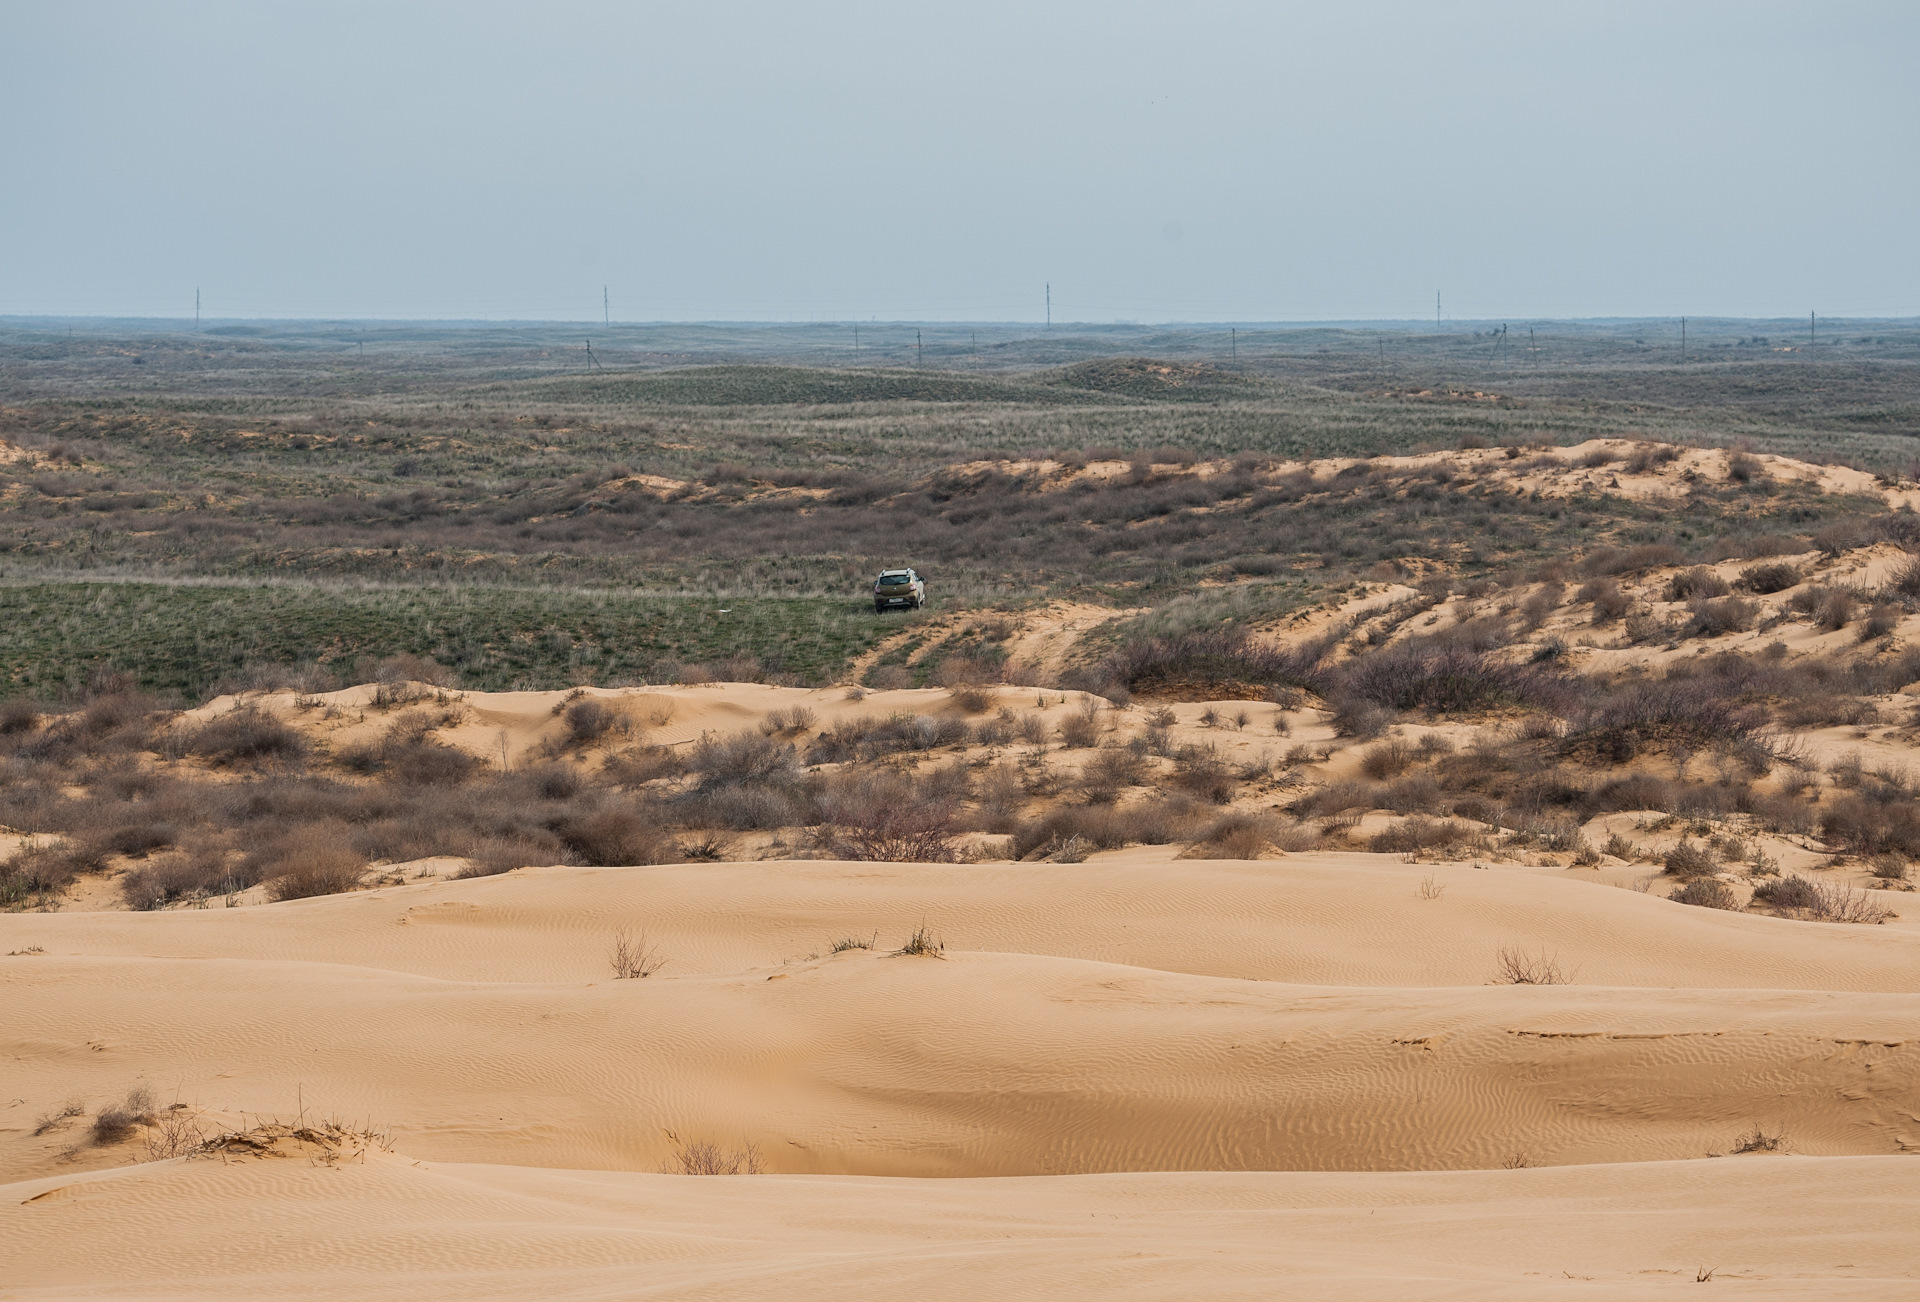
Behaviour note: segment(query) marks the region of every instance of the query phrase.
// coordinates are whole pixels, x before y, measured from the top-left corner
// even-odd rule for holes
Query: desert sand
[[[1223,864],[1142,848],[1080,865],[767,862],[614,869],[544,868],[243,908],[0,916],[6,1108],[0,1115],[0,1296],[809,1297],[902,1286],[936,1298],[990,1289],[1029,1297],[1633,1297],[1697,1278],[1751,1296],[1913,1297],[1920,1141],[1920,935],[1703,910],[1549,871],[1416,865],[1356,852]],[[143,1083],[166,1112],[209,1133],[336,1120],[381,1137],[337,1150],[307,1138],[150,1162],[138,1136],[116,1147],[79,1144],[85,1119],[30,1133],[70,1098],[91,1112]],[[755,1145],[769,1174],[717,1179],[658,1174],[683,1144]],[[643,930],[666,964],[646,980],[610,980],[606,952],[617,927]],[[1488,985],[1501,946],[1554,956],[1572,984]],[[891,952],[922,925],[947,945],[939,957]],[[1753,1131],[1783,1138],[1781,1154],[1735,1153]],[[834,939],[876,936],[876,948],[829,952]]]

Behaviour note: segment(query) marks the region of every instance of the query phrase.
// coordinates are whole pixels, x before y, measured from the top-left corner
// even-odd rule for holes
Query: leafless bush
[[[1695,567],[1676,574],[1669,580],[1665,593],[1666,601],[1677,602],[1723,597],[1729,593],[1731,587],[1713,571],[1704,567]]]
[[[837,855],[851,860],[917,863],[952,863],[959,857],[954,835],[954,810],[951,804],[928,800],[903,788],[881,789],[841,796],[831,811],[827,835]]]
[[[254,880],[266,880],[269,899],[280,902],[353,890],[365,875],[366,859],[350,848],[341,828],[322,823],[298,825],[257,845],[241,862],[241,871]]]
[[[154,858],[120,878],[120,888],[129,908],[138,911],[158,909],[176,901],[230,893],[248,888],[257,881],[242,870],[225,846],[214,843],[201,843],[190,848]]]
[[[1373,780],[1381,781],[1400,775],[1412,762],[1412,757],[1407,748],[1398,741],[1392,741],[1369,748],[1362,753],[1360,767],[1362,773]]]
[[[748,1141],[738,1150],[725,1150],[711,1141],[698,1140],[678,1148],[663,1173],[699,1176],[729,1176],[762,1174],[766,1168],[756,1145]]]
[[[274,760],[285,762],[298,761],[306,756],[310,746],[305,737],[270,714],[252,705],[242,705],[192,731],[186,738],[185,750],[218,766]]]
[[[1797,567],[1787,562],[1771,562],[1754,566],[1742,572],[1737,584],[1744,589],[1762,595],[1775,593],[1795,587],[1804,579]]]
[[[1669,898],[1677,903],[1723,910],[1737,911],[1741,907],[1737,894],[1726,884],[1713,877],[1696,877]]]
[[[1557,957],[1543,951],[1532,955],[1520,947],[1502,945],[1498,951],[1493,984],[1549,985],[1566,984],[1570,980],[1558,963]]]
[[[922,923],[909,937],[902,947],[894,952],[894,956],[926,956],[939,958],[944,956],[944,943],[931,932],[926,924]]]
[[[1898,628],[1904,614],[1902,607],[1890,602],[1880,601],[1872,604],[1858,631],[1858,637],[1861,642],[1867,642],[1890,634]]]
[[[660,970],[668,961],[650,941],[647,932],[643,929],[636,934],[623,927],[614,932],[608,958],[609,964],[615,979],[643,979]]]
[[[1575,600],[1592,603],[1592,622],[1596,625],[1608,625],[1622,618],[1631,609],[1631,601],[1621,590],[1617,581],[1608,578],[1589,580],[1576,591]]]
[[[62,1129],[74,1118],[85,1114],[85,1104],[78,1099],[71,1099],[64,1104],[37,1117],[35,1126],[31,1133],[37,1137]]]
[[[177,1104],[152,1116],[145,1142],[146,1161],[160,1161],[187,1156],[199,1152],[205,1145],[207,1136],[197,1117],[186,1105]]]
[[[1760,460],[1744,450],[1736,449],[1727,453],[1726,459],[1728,480],[1736,483],[1745,484],[1757,479],[1762,481],[1767,478],[1764,465]]]
[[[1422,879],[1417,888],[1417,897],[1424,901],[1436,901],[1443,897],[1447,885],[1438,881],[1433,874],[1429,873]]]
[[[38,727],[41,715],[40,710],[32,702],[16,698],[0,702],[0,736],[11,736],[33,732]]]
[[[1743,632],[1752,628],[1759,614],[1757,603],[1737,597],[1728,596],[1709,600],[1696,600],[1690,606],[1690,618],[1684,634],[1691,637],[1716,637],[1735,632]]]
[[[1819,921],[1873,925],[1885,922],[1895,914],[1868,892],[1854,889],[1842,883],[1817,883],[1792,874],[1760,885],[1754,891],[1754,902],[1764,903],[1777,914]]]
[[[1610,836],[1603,849],[1605,854],[1629,862],[1636,862],[1640,855],[1640,848],[1615,832]]]
[[[967,714],[980,714],[992,709],[995,702],[994,693],[989,689],[978,685],[964,684],[949,688],[949,697],[958,709]]]
[[[1057,729],[1062,745],[1071,749],[1087,748],[1097,744],[1101,733],[1100,706],[1096,699],[1089,697],[1082,702],[1079,708],[1060,723]]]
[[[1275,842],[1279,827],[1271,816],[1247,814],[1229,814],[1215,821],[1202,838],[1192,846],[1188,853],[1198,858],[1252,860],[1260,858]]]
[[[1461,824],[1420,817],[1409,817],[1369,839],[1368,850],[1377,853],[1409,853],[1452,846],[1473,839],[1475,834]]]
[[[1883,601],[1901,604],[1920,602],[1920,557],[1908,561],[1891,575],[1879,594]]]
[[[816,722],[816,715],[810,708],[796,705],[792,707],[771,710],[761,723],[761,731],[770,736],[792,737],[810,731]]]
[[[1895,853],[1920,859],[1920,810],[1913,801],[1897,791],[1881,788],[1869,794],[1844,797],[1826,809],[1821,818],[1821,833],[1828,841],[1865,855]],[[1835,785],[1842,785],[1843,777],[1852,777],[1849,785],[1858,786],[1861,781],[1856,759],[1854,769],[1835,772]]]
[[[121,1102],[104,1107],[96,1114],[90,1130],[90,1139],[94,1145],[103,1147],[117,1144],[132,1136],[136,1129],[152,1122],[154,1112],[154,1103],[151,1092],[145,1085],[132,1088]]]
[[[1874,855],[1870,862],[1870,870],[1875,877],[1887,881],[1900,882],[1907,881],[1909,874],[1909,864],[1904,857],[1894,854]]]
[[[1777,1152],[1786,1150],[1787,1139],[1783,1131],[1769,1135],[1757,1125],[1752,1131],[1738,1137],[1730,1151],[1735,1154],[1742,1154],[1756,1152]]]
[[[1715,869],[1715,859],[1710,849],[1683,840],[1663,855],[1663,867],[1668,874],[1685,879],[1693,878],[1711,874]]]

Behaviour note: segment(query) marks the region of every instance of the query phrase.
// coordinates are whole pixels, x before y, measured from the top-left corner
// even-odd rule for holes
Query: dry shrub
[[[1695,567],[1673,575],[1666,588],[1665,599],[1671,602],[1688,601],[1726,596],[1730,591],[1730,586],[1713,571],[1704,567]]]
[[[1679,564],[1686,558],[1680,549],[1670,544],[1640,544],[1627,549],[1603,548],[1590,555],[1582,564],[1582,570],[1590,576],[1609,576],[1637,572],[1648,569]]]
[[[1492,984],[1541,985],[1569,984],[1569,977],[1560,966],[1555,955],[1542,951],[1537,954],[1529,953],[1520,947],[1502,945],[1497,952],[1496,966]]]
[[[31,702],[17,698],[0,702],[0,736],[10,736],[33,732],[38,727],[42,712]]]
[[[1575,592],[1576,600],[1592,604],[1592,622],[1596,625],[1605,625],[1615,622],[1626,614],[1631,607],[1631,600],[1622,592],[1617,581],[1610,578],[1590,579]]]
[[[1874,855],[1869,864],[1870,870],[1875,877],[1887,881],[1900,882],[1907,881],[1909,874],[1909,864],[1902,856],[1891,854]]]
[[[1804,579],[1795,565],[1784,562],[1772,562],[1751,567],[1740,574],[1739,586],[1746,590],[1762,595],[1776,593],[1795,587]]]
[[[151,1122],[155,1109],[151,1092],[145,1085],[132,1088],[121,1102],[104,1107],[96,1114],[90,1130],[90,1141],[97,1146],[108,1146],[120,1143],[131,1137],[137,1128]]]
[[[1282,649],[1256,644],[1243,632],[1230,629],[1215,629],[1128,643],[1110,656],[1096,675],[1104,681],[1118,682],[1135,694],[1197,700],[1258,698],[1266,686],[1318,687],[1319,666],[1328,648],[1318,645]]]
[[[569,810],[550,821],[550,829],[579,862],[591,866],[633,866],[670,862],[675,856],[675,847],[666,830],[666,820],[657,806],[637,801],[608,799],[579,810]]]
[[[756,1146],[750,1141],[737,1150],[724,1150],[713,1142],[701,1140],[691,1142],[678,1149],[662,1173],[701,1176],[761,1175],[766,1168]]]
[[[1628,862],[1636,862],[1640,856],[1639,847],[1615,832],[1610,836],[1603,849],[1603,853]]]
[[[1213,744],[1186,747],[1177,753],[1170,779],[1176,789],[1217,804],[1227,804],[1233,797],[1233,778]]]
[[[1713,873],[1717,864],[1710,849],[1683,840],[1663,855],[1663,865],[1666,873],[1684,879],[1699,877]]]
[[[946,863],[958,860],[954,829],[955,810],[951,804],[927,800],[903,787],[877,786],[840,798],[829,813],[827,839],[839,857],[853,860],[916,863]]]
[[[1398,741],[1394,741],[1372,747],[1362,753],[1360,765],[1361,772],[1370,779],[1381,781],[1397,776],[1410,766],[1413,758],[1407,748]]]
[[[205,758],[215,766],[270,761],[294,762],[305,757],[310,747],[305,737],[270,714],[251,705],[243,705],[194,730],[186,739],[185,751]]]
[[[1082,701],[1079,708],[1060,723],[1057,730],[1062,745],[1070,749],[1081,749],[1097,745],[1102,730],[1099,716],[1100,708],[1098,701],[1090,697]]]
[[[810,731],[816,722],[816,716],[813,710],[804,706],[794,706],[790,708],[771,710],[761,724],[761,731],[770,736],[792,737]]]
[[[1469,712],[1507,704],[1553,705],[1565,700],[1565,686],[1561,676],[1551,669],[1516,666],[1465,646],[1396,647],[1348,662],[1340,669],[1339,694],[1398,710],[1422,708],[1451,713]]]
[[[1725,883],[1711,877],[1700,877],[1690,881],[1679,891],[1668,898],[1683,904],[1737,912],[1741,907],[1737,894]]]
[[[1756,603],[1742,598],[1728,596],[1709,600],[1697,600],[1690,604],[1690,619],[1684,631],[1686,637],[1718,637],[1729,633],[1750,631],[1758,617],[1760,608]]]
[[[1228,814],[1214,822],[1201,839],[1188,850],[1188,855],[1197,858],[1252,860],[1258,859],[1275,844],[1280,828],[1271,816],[1254,814]]]
[[[1858,631],[1858,637],[1861,642],[1870,641],[1894,632],[1898,627],[1904,614],[1903,608],[1891,602],[1880,601],[1873,604]]]
[[[1763,463],[1745,450],[1737,449],[1727,453],[1727,478],[1732,482],[1744,484],[1757,480],[1765,480],[1767,477]]]
[[[1474,839],[1477,834],[1461,824],[1422,817],[1409,817],[1370,838],[1367,849],[1376,853],[1410,853],[1453,846]]]
[[[1891,575],[1879,594],[1882,600],[1903,605],[1920,602],[1920,557],[1908,561]]]
[[[577,746],[588,744],[599,739],[615,728],[622,716],[618,712],[599,701],[591,699],[580,699],[565,707],[563,716],[569,744]]]
[[[1765,882],[1754,889],[1754,902],[1766,904],[1777,915],[1813,920],[1872,925],[1883,923],[1895,914],[1868,892],[1851,888],[1842,883],[1819,883],[1794,875],[1787,875],[1773,881]]]
[[[181,900],[203,898],[215,894],[228,894],[245,889],[255,884],[223,845],[201,844],[191,848],[155,858],[139,868],[130,871],[120,880],[120,888],[129,908],[138,911],[153,910]]]
[[[1864,855],[1895,853],[1920,858],[1920,812],[1913,800],[1885,787],[1870,794],[1844,797],[1828,808],[1820,818],[1821,833],[1827,841]],[[1835,773],[1836,785],[1840,784],[1842,773]],[[1860,782],[1855,765],[1853,783]]]
[[[1778,1152],[1786,1150],[1787,1140],[1784,1132],[1768,1134],[1756,1125],[1752,1131],[1737,1138],[1730,1151],[1734,1154],[1743,1154],[1757,1152]]]
[[[1356,696],[1338,695],[1328,701],[1331,711],[1330,723],[1337,736],[1366,740],[1378,737],[1393,723],[1395,716],[1392,710]]]
[[[667,960],[650,941],[647,932],[643,929],[636,934],[622,927],[614,932],[608,958],[613,977],[617,979],[644,979],[662,968]]]
[[[899,950],[893,951],[894,956],[919,956],[941,958],[944,953],[944,942],[932,933],[924,921],[909,937]]]

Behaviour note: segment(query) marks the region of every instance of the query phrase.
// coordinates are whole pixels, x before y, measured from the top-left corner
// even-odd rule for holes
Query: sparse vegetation
[[[1557,956],[1545,952],[1531,953],[1519,946],[1502,945],[1497,953],[1493,984],[1536,985],[1555,985],[1569,983],[1569,978],[1558,962]]]
[[[645,979],[660,970],[667,961],[656,945],[652,943],[644,929],[636,933],[621,927],[614,932],[608,956],[609,965],[616,980]]]

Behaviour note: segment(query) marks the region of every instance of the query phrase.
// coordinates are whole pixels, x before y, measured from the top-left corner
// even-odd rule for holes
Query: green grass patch
[[[345,681],[371,661],[402,653],[432,657],[457,671],[464,686],[481,690],[550,689],[589,681],[605,684],[649,679],[664,662],[711,663],[746,654],[805,683],[831,683],[848,662],[894,627],[861,603],[821,598],[702,598],[586,591],[443,587],[391,590],[297,585],[275,586],[175,585],[137,582],[55,581],[0,585],[0,694],[42,697],[72,695],[104,671],[130,674],[144,689],[170,699],[196,701],[253,666],[321,664]]]

